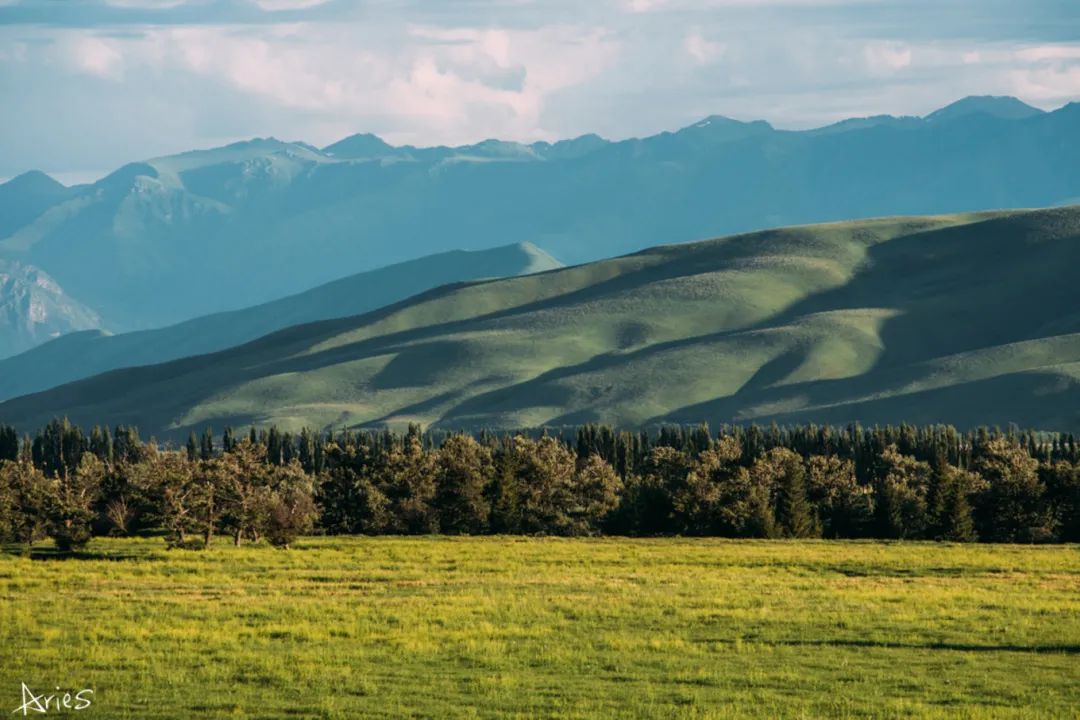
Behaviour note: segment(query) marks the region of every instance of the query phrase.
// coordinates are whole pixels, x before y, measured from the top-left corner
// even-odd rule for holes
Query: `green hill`
[[[440,285],[468,280],[526,274],[561,267],[559,262],[531,244],[522,243],[480,251],[455,251],[438,254],[342,278],[298,294],[253,307],[201,317],[164,328],[113,335],[97,330],[68,334],[0,362],[0,400],[35,392],[118,368],[159,363],[178,358],[222,350],[293,325],[363,313]],[[0,278],[5,266],[0,260]],[[0,313],[1,331],[5,315]]]
[[[30,428],[64,413],[80,424],[129,422],[162,436],[179,436],[192,427],[275,423],[285,427],[423,423],[446,427],[513,427],[598,421],[630,426],[666,421],[944,422],[963,426],[1016,423],[1059,430],[1080,429],[1080,304],[1075,272],[1080,255],[1080,207],[1063,209],[879,220],[791,228],[655,248],[629,256],[527,276],[444,287],[365,315],[293,327],[225,352],[107,374],[0,405],[0,419]]]

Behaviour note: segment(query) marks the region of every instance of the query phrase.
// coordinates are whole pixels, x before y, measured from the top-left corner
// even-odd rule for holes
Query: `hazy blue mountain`
[[[358,314],[387,305],[438,286],[474,279],[521,275],[559,268],[563,265],[531,244],[525,243],[472,252],[458,251],[443,253],[343,278],[307,291],[258,306],[196,318],[170,327],[112,335],[96,330],[69,334],[0,362],[0,400],[32,392],[118,368],[155,363],[224,349],[289,326]],[[85,324],[68,330],[76,330],[97,325]]]
[[[262,303],[352,273],[455,248],[483,249],[513,242],[531,241],[566,262],[582,262],[633,251],[661,240],[674,242],[777,226],[887,215],[941,213],[994,208],[1051,206],[1080,196],[1080,103],[1045,114],[1010,98],[969,98],[924,118],[878,117],[852,120],[816,130],[795,132],[713,116],[678,131],[612,143],[591,135],[553,144],[490,141],[459,148],[392,147],[374,136],[360,134],[321,149],[304,144],[262,139],[129,165],[94,184],[77,189],[0,239],[0,255],[42,267],[118,330],[156,327],[203,315]]]
[[[600,422],[630,427],[669,422],[819,423],[1017,425],[1060,431],[1080,431],[1080,287],[1075,280],[1080,253],[1080,207],[883,219],[788,228],[655,248],[634,254],[532,275],[444,286],[362,315],[290,327],[235,348],[160,364],[117,370],[0,404],[0,418],[28,430],[64,414],[81,425],[132,423],[160,438],[182,439],[194,428],[277,424],[284,429],[423,424],[449,429],[512,428]]]
[[[103,327],[102,322],[95,312],[67,295],[54,280],[38,268],[16,262],[0,260],[0,358],[21,352],[38,344],[67,333]],[[66,360],[69,364],[74,360],[69,355]],[[19,378],[9,378],[15,382]]]
[[[74,192],[46,174],[39,171],[30,171],[14,178],[0,185],[0,238],[5,237],[21,227],[31,222],[47,209],[70,196]]]
[[[1004,119],[1024,119],[1044,114],[1042,110],[1029,105],[1014,97],[1002,96],[972,96],[960,100],[926,116],[926,120],[933,122],[938,122],[980,113]]]

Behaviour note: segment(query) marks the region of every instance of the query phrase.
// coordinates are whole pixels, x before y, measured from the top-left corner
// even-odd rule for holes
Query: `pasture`
[[[221,544],[204,551],[166,550],[160,538],[96,540],[78,557],[19,556],[15,547],[0,555],[0,714],[8,717],[21,703],[21,682],[37,693],[93,689],[91,708],[48,713],[83,718],[526,718],[674,718],[824,717],[837,718],[1076,717],[1080,710],[1080,548],[1061,546],[954,545],[922,543],[735,541],[713,539],[353,537],[301,539],[291,551]]]

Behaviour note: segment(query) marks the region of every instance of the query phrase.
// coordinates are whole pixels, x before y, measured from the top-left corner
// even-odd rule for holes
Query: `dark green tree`
[[[486,530],[490,513],[490,503],[484,492],[495,474],[491,449],[480,445],[472,436],[457,434],[449,437],[437,453],[435,466],[436,480],[435,504],[438,509],[440,530],[444,533],[453,534],[467,533],[476,534]]]

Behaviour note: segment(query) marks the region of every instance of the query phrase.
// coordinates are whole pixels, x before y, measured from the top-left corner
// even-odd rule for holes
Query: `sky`
[[[555,140],[593,132],[615,140],[677,129],[709,115],[767,120],[779,128],[806,128],[873,114],[923,115],[965,95],[1012,95],[1048,110],[1080,99],[1080,0],[0,0],[0,179],[36,168],[70,183],[91,180],[127,162],[254,137],[271,136],[323,146],[355,132],[372,132],[397,145],[464,144],[494,137],[515,141]]]

